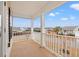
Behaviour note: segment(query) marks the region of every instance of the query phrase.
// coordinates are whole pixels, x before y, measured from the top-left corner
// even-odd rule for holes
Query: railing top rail
[[[46,35],[53,36],[59,38],[64,38],[69,40],[70,39],[79,39],[79,37],[71,36],[61,35],[53,34],[43,33]]]

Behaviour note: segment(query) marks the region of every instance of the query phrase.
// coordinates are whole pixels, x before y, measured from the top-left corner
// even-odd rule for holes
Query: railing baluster
[[[49,47],[50,48],[50,39],[49,33],[48,35],[49,37],[49,45],[48,45]]]
[[[49,44],[50,42],[49,46],[51,50],[51,35],[49,35],[50,40]]]
[[[61,50],[61,54],[63,57],[63,35],[61,38],[62,42],[61,46],[62,45],[60,52]]]
[[[47,41],[46,42],[48,48],[48,35],[46,33],[46,39]]]
[[[76,46],[77,42],[76,43],[77,38],[74,38],[75,46],[75,57],[77,57],[77,44]]]
[[[58,43],[58,53],[61,54],[60,50],[61,46],[60,48],[61,43],[60,45],[61,39],[60,37],[62,36],[59,36]]]
[[[55,47],[57,54],[58,52],[58,40],[57,42],[58,37],[57,39],[58,36],[56,36],[56,40]]]
[[[46,39],[47,41],[46,36],[44,32],[44,36],[45,48],[46,46]]]
[[[78,51],[77,51],[78,47],[77,47],[77,41],[79,38],[71,37],[71,36],[64,36],[64,35],[55,35],[55,34],[44,34],[44,39],[45,39],[45,47],[48,48],[49,50],[54,51],[56,53],[60,54],[61,56],[78,56],[78,53],[77,53]],[[76,50],[75,50],[75,54],[73,54],[73,51],[72,48],[75,48]],[[75,47],[73,47],[73,45],[72,44],[75,44]],[[75,43],[72,42],[75,42]],[[37,37],[38,38],[38,37]],[[72,51],[71,50],[72,50]],[[72,54],[73,54],[73,55]]]
[[[71,51],[72,49],[72,40],[70,38],[70,58],[72,55]]]
[[[67,57],[69,52],[68,47],[68,38],[66,37],[65,36],[66,40],[66,55]]]
[[[52,34],[51,36],[51,51],[52,49]]]
[[[53,41],[53,52],[54,50],[54,35],[52,35]]]
[[[56,41],[56,35],[54,38],[54,51],[57,52],[55,51],[56,47],[55,49]]]
[[[65,38],[63,36],[63,56],[65,56]]]
[[[48,47],[49,49],[49,45],[50,39],[48,34],[48,36]]]
[[[47,39],[47,48],[48,46],[48,41],[49,43],[48,39],[48,35],[46,35]]]
[[[71,55],[71,40],[69,38],[69,53],[70,51],[69,58]]]
[[[57,52],[57,35],[56,37],[55,48],[56,54]]]
[[[57,53],[59,53],[58,50],[58,44],[59,36],[57,36]]]
[[[66,40],[67,42],[66,37],[64,37],[65,43],[65,49],[64,47],[65,51],[65,58],[67,54],[66,51],[67,51],[66,44],[67,43]]]
[[[76,49],[79,49],[79,47],[76,46],[78,45],[77,41],[79,41],[77,37],[75,40],[75,42],[76,54],[77,58],[79,55],[78,56],[79,51]]]
[[[55,35],[54,44],[54,50],[56,53],[56,37]]]
[[[49,35],[50,37],[50,43],[49,41],[50,45],[49,44],[50,48],[51,50],[51,35]]]
[[[53,51],[53,35],[51,33],[51,48]]]
[[[65,49],[64,47],[65,53],[65,58],[67,55],[67,40],[65,36],[64,38],[65,40],[64,44],[65,42]]]
[[[52,35],[53,43],[53,52],[54,50],[54,35]]]
[[[62,41],[61,40],[61,36],[59,36],[59,40],[58,41],[59,45],[58,48],[59,46],[58,51],[60,55],[61,55],[61,54],[60,50],[62,45],[61,46]],[[60,44],[60,42],[61,42],[61,43]]]
[[[49,35],[47,35],[47,37],[48,47],[49,49]]]
[[[49,43],[49,47],[51,50],[51,35],[49,35],[49,41],[50,39]]]

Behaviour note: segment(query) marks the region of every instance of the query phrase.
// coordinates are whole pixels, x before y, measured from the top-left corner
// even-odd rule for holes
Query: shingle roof
[[[77,26],[66,26],[61,29],[65,30],[69,30],[73,31],[76,27],[79,27]]]

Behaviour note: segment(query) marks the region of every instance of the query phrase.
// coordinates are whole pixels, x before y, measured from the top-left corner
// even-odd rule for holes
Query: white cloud
[[[70,8],[73,8],[75,10],[79,10],[79,2],[78,4],[74,4],[70,5]]]
[[[58,14],[57,15],[61,13],[57,12],[54,14]]]
[[[54,12],[56,13],[50,13],[49,16],[55,16],[61,13],[58,12]]]
[[[73,20],[77,17],[72,16],[70,16],[70,20]]]
[[[74,16],[68,16],[70,17],[64,17],[60,19],[63,21],[74,20],[77,18]]]
[[[64,12],[64,10],[59,10],[62,12]]]
[[[55,16],[55,14],[54,13],[50,13],[49,16]]]
[[[68,20],[70,19],[65,17],[60,19],[64,21]]]

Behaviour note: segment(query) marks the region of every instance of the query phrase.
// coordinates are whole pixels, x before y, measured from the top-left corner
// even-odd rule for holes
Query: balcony
[[[17,35],[16,37],[16,35],[11,39],[13,40],[12,43],[12,47],[10,56],[13,57],[24,57],[22,56],[30,57],[28,56],[33,57],[54,57],[58,56],[69,57],[76,57],[77,56],[78,58],[79,54],[79,43],[78,42],[79,38],[77,38],[69,36],[56,35],[50,34],[44,34],[44,39],[42,43],[41,38],[41,33],[39,32],[33,32],[34,39],[31,39],[31,35],[29,34]]]
[[[53,54],[47,50],[48,49],[42,48],[40,47],[40,45],[35,42],[33,40],[30,39],[26,39],[26,37],[24,38],[24,36],[26,36],[27,35],[19,36],[18,38],[16,37],[17,40],[16,40],[13,42],[12,49],[11,49],[11,54],[10,54],[11,57],[52,57],[53,56],[54,57],[56,55]],[[22,37],[21,39],[20,37]],[[20,38],[20,39],[19,38]],[[23,39],[23,40],[22,40]]]
[[[6,2],[6,7],[4,7],[4,12],[5,10],[3,24],[6,24],[4,25],[3,26],[3,30],[6,29],[6,30],[2,32],[6,35],[4,35],[3,36],[4,39],[3,46],[4,44],[3,49],[4,47],[3,52],[4,50],[3,54],[5,54],[2,56],[7,56],[9,52],[10,57],[56,57],[60,56],[65,57],[75,57],[79,56],[79,38],[68,36],[61,35],[51,34],[47,34],[45,31],[45,14],[50,11],[62,5],[68,1],[60,1],[62,2],[54,1],[44,1],[36,2],[38,1],[33,2],[33,1],[24,2],[16,1],[18,2],[14,1],[15,2],[10,1],[8,2]],[[19,36],[17,31],[14,36],[13,34],[15,34],[11,31],[10,32],[10,26],[14,27],[15,24],[13,22],[14,18],[13,20],[13,16],[20,17],[31,20],[30,33],[21,33]],[[40,26],[41,32],[34,32],[34,21],[36,17],[40,16],[38,17],[40,17]],[[8,43],[11,43],[11,45],[12,46],[8,47]],[[11,40],[10,38],[10,33],[12,36]],[[64,20],[67,20],[67,18],[64,18]],[[7,48],[10,48],[10,52],[9,49]],[[12,31],[13,28],[11,28]],[[5,38],[4,38],[5,36],[7,37]],[[53,13],[52,15],[54,16]],[[50,23],[49,20],[48,22]],[[56,14],[58,14],[57,12]]]

